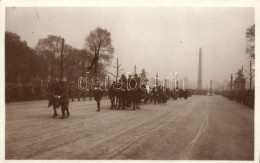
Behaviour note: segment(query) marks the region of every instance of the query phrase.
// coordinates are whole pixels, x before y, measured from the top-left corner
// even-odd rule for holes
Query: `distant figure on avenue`
[[[120,92],[119,90],[119,97],[120,95],[118,109],[121,107],[122,107],[122,109],[126,109],[125,108],[127,100],[127,80],[125,74],[122,74],[120,79],[119,82],[122,83],[122,87]]]
[[[140,81],[140,79],[137,75],[136,73],[133,81],[132,79],[130,82],[130,87],[134,89],[132,90],[131,91],[131,97],[133,104],[133,110],[137,109],[135,108],[140,109],[139,104],[140,101],[139,101],[141,97]]]
[[[53,118],[54,118],[58,115],[57,112],[57,108],[59,108],[60,102],[60,89],[57,77],[53,82],[50,83],[52,84],[50,84],[48,92],[49,92],[49,98],[48,109],[51,106],[53,106],[54,113]]]
[[[158,91],[156,87],[156,85],[154,85],[154,87],[152,91],[153,98],[154,100],[154,104],[156,105],[158,93]]]
[[[100,110],[100,102],[103,96],[103,91],[101,87],[102,86],[96,85],[94,88],[93,92],[94,96],[94,99],[97,103],[97,112],[101,111]]]
[[[69,117],[70,116],[69,107],[69,88],[67,82],[68,81],[64,78],[63,80],[62,78],[62,82],[61,80],[59,84],[60,88],[60,102],[62,114],[62,118],[60,119],[64,119]]]

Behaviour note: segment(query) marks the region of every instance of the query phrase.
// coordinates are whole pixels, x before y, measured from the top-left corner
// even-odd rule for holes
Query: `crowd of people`
[[[255,97],[254,92],[255,94],[254,90],[229,90],[225,91],[222,91],[218,93],[221,94],[225,97],[226,97],[231,100],[234,100],[240,103],[244,104],[253,108],[254,107]]]
[[[5,91],[5,97],[6,102],[25,101],[39,100],[43,99],[47,99],[48,95],[48,82],[46,81],[36,81],[32,82],[6,82]]]
[[[49,88],[52,82],[48,81],[35,81],[31,82],[6,82],[5,89],[5,101],[8,102],[28,101],[39,100],[47,100],[49,96]],[[75,100],[80,101],[82,100],[86,102],[87,98],[91,99],[93,98],[92,91],[86,91],[80,90],[76,84],[70,84],[71,98],[73,102]],[[107,96],[107,91],[104,91],[104,94],[106,98]]]
[[[21,101],[44,100],[49,99],[48,107],[53,107],[54,114],[53,115],[54,119],[58,115],[57,110],[58,107],[61,107],[62,115],[62,119],[68,118],[70,116],[69,107],[69,101],[73,102],[82,100],[84,101],[94,99],[97,103],[97,111],[100,111],[100,107],[101,99],[108,98],[112,99],[115,98],[117,99],[116,107],[118,110],[121,106],[123,108],[132,106],[136,108],[140,109],[140,104],[143,103],[145,104],[149,102],[155,104],[166,103],[171,97],[174,101],[178,98],[182,98],[187,99],[191,95],[188,90],[176,89],[171,90],[162,86],[158,86],[150,87],[148,85],[144,85],[140,84],[140,79],[136,73],[133,79],[130,75],[127,79],[124,74],[123,74],[117,83],[122,83],[123,85],[120,91],[117,90],[115,94],[111,96],[110,90],[115,88],[112,83],[109,90],[105,90],[101,83],[96,85],[91,89],[87,91],[82,90],[76,85],[68,82],[65,78],[61,80],[57,79],[57,78],[51,81],[38,81],[23,83],[14,83],[6,82],[6,102]],[[137,87],[138,88],[131,91],[128,90],[128,86],[131,86],[131,88]],[[114,105],[112,102],[112,106]]]
[[[143,100],[144,105],[148,102],[156,104],[159,103],[166,103],[171,97],[174,101],[178,98],[182,98],[186,99],[191,95],[187,89],[186,90],[178,89],[172,89],[159,85],[155,85],[152,87],[150,87],[146,84],[141,84],[140,82],[140,78],[139,78],[136,73],[133,79],[130,74],[127,79],[124,74],[120,77],[119,83],[114,82],[108,92],[108,94],[111,100],[111,109],[115,108],[120,109],[120,108],[125,109],[127,105],[129,107],[133,104],[133,110],[135,110],[135,108],[140,108],[139,106]]]

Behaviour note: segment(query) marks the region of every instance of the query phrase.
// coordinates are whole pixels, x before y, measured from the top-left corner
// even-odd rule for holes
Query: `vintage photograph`
[[[255,32],[255,7],[249,7],[93,7],[43,7],[16,7],[6,6],[5,11],[4,47],[5,79],[5,160],[211,160],[254,161],[255,157]]]

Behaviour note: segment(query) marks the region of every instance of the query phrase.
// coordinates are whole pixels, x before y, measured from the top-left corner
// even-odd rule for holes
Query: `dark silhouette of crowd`
[[[231,100],[234,100],[245,105],[249,106],[253,108],[254,106],[255,98],[255,94],[254,90],[233,90],[229,91],[231,90],[225,90],[227,91],[222,91],[217,93],[220,94],[227,98]]]
[[[6,102],[23,101],[27,101],[38,100],[47,99],[48,97],[48,82],[46,81],[36,81],[32,82],[7,82],[5,88],[5,92]]]

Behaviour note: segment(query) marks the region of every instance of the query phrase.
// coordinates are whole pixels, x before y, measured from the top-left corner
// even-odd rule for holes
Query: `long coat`
[[[96,101],[100,101],[102,99],[103,95],[103,90],[101,89],[95,89],[93,90],[94,96],[94,100]]]
[[[65,108],[68,108],[69,102],[69,88],[67,84],[63,82],[62,82],[58,85],[60,85],[60,97],[61,95],[60,100],[60,105]]]
[[[59,83],[52,83],[49,88],[49,100],[48,107],[52,106],[56,108],[58,108],[60,104],[58,103],[60,102],[58,96],[60,96],[60,90]]]

